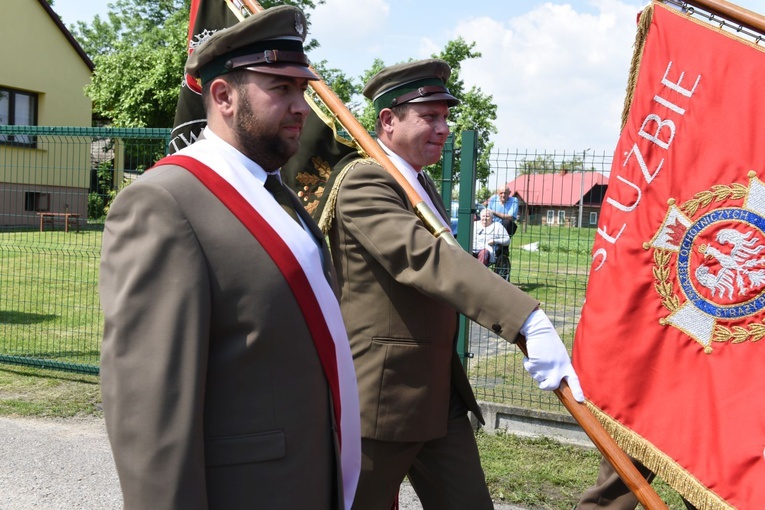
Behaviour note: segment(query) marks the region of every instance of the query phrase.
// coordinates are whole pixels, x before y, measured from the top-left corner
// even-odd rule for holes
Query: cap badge
[[[216,29],[204,29],[202,32],[193,36],[192,40],[189,41],[189,49],[193,50],[212,37],[218,30]],[[219,30],[225,30],[224,28]]]
[[[295,17],[295,29],[298,34],[302,37],[305,33],[305,27],[302,22],[300,17],[296,12]]]

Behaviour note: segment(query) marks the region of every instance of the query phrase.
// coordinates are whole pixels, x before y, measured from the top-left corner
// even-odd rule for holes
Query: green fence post
[[[451,206],[453,183],[452,184],[455,152],[454,147],[454,135],[450,134],[444,146],[442,153],[442,161],[441,195],[445,209],[451,213]]]
[[[475,188],[477,157],[477,132],[473,130],[465,130],[462,134],[462,145],[460,155],[460,180],[457,241],[466,251],[470,251],[473,226],[473,216],[476,212],[475,205]],[[470,322],[461,314],[459,320],[459,331],[457,343],[457,352],[465,369],[467,370],[467,359],[473,356],[469,351],[469,340]]]

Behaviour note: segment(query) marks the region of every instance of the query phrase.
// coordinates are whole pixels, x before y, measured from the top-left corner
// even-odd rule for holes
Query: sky
[[[389,65],[413,59],[428,58],[442,50],[448,41],[461,37],[476,44],[474,50],[482,54],[481,58],[464,61],[461,75],[467,89],[474,86],[492,97],[497,106],[496,134],[491,138],[500,150],[581,151],[590,148],[593,154],[612,154],[618,140],[620,120],[635,33],[637,13],[648,4],[648,0],[553,0],[549,1],[499,0],[458,1],[454,0],[327,0],[311,13],[310,37],[317,39],[321,46],[308,55],[315,62],[326,60],[328,67],[340,69],[349,77],[360,78],[377,57]],[[106,0],[55,0],[53,7],[68,27],[78,20],[89,23],[96,14],[105,15],[108,9]],[[765,15],[765,0],[737,0],[736,5]]]

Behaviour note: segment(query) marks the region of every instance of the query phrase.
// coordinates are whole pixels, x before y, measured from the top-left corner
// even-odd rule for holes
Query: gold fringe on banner
[[[628,81],[621,119],[621,124],[620,131],[623,130],[627,121],[635,89],[644,47],[648,35],[648,31],[652,20],[654,5],[650,4],[640,13],[634,47],[633,55],[628,76]]]
[[[590,402],[586,401],[587,407],[598,419],[606,430],[614,439],[623,451],[640,462],[676,490],[699,510],[735,510],[735,508],[707,488],[690,473],[680,466],[671,458],[638,434],[630,430]]]

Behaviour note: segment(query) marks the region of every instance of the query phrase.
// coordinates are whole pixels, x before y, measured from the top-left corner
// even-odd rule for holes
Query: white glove
[[[550,320],[542,310],[536,309],[527,319],[519,331],[525,336],[528,355],[523,361],[524,367],[539,384],[539,388],[543,390],[552,391],[558,388],[562,379],[566,378],[575,399],[579,402],[584,402],[584,396],[578,378],[566,349]]]

